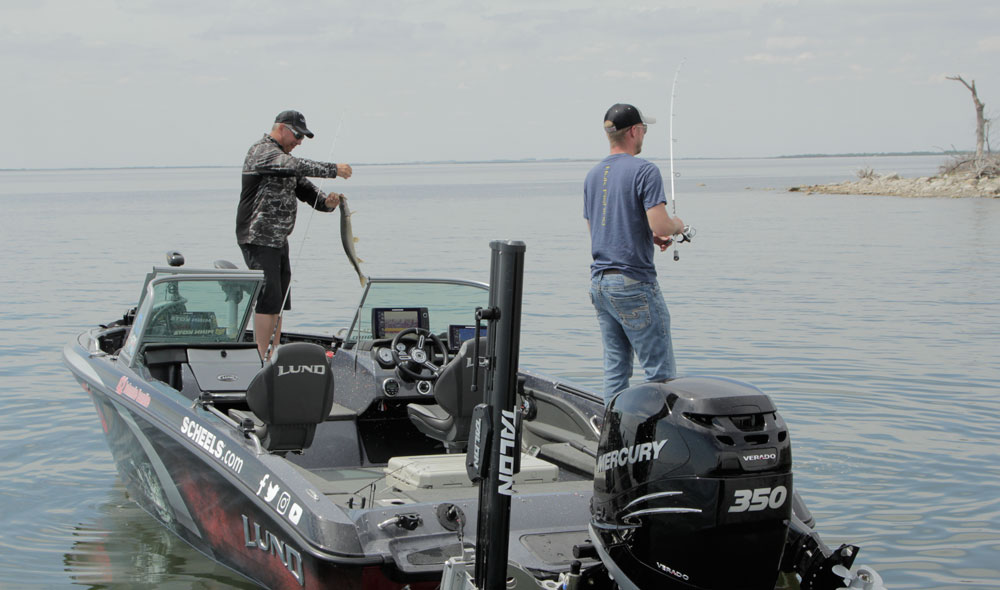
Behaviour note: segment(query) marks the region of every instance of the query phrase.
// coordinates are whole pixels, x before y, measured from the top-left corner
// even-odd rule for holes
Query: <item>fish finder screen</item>
[[[420,328],[427,329],[429,325],[427,308],[374,308],[372,312],[373,316],[373,337],[378,338],[390,338],[402,331],[411,328]]]
[[[473,339],[475,336],[475,325],[449,325],[449,352],[454,353],[458,351],[464,341]],[[487,337],[487,326],[482,326],[480,333],[480,337]]]

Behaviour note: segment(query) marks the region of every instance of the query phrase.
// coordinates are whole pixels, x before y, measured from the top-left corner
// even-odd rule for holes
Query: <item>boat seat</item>
[[[317,425],[327,420],[333,407],[334,380],[325,349],[316,343],[296,342],[280,346],[253,379],[247,389],[246,398],[250,410],[263,425],[261,443],[267,450],[279,452],[302,451],[311,445]]]
[[[449,363],[445,365],[434,385],[433,393],[436,404],[408,404],[407,413],[410,420],[420,432],[436,440],[441,441],[449,452],[461,452],[467,445],[472,413],[475,406],[483,401],[485,388],[485,368],[474,357],[474,343],[471,339],[464,342],[457,353]],[[479,372],[477,391],[473,392],[471,387],[476,367]],[[480,350],[486,351],[486,337],[480,337]]]

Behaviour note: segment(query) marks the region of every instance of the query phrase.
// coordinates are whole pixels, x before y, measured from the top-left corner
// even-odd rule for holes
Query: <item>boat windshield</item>
[[[240,341],[247,322],[255,292],[260,281],[255,278],[239,277],[211,278],[186,275],[177,275],[151,280],[147,286],[147,291],[136,317],[135,325],[140,327],[140,333],[134,335],[144,345],[155,343],[181,343],[186,344],[231,343]]]
[[[450,328],[475,325],[475,308],[489,306],[489,290],[486,284],[470,281],[435,279],[389,279],[371,278],[360,303],[350,330],[345,339],[345,343],[355,343],[366,340],[391,337],[400,330],[410,327],[425,327],[435,334],[447,336]]]

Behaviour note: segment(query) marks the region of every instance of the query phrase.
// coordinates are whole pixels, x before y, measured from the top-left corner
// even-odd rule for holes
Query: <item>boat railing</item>
[[[260,455],[265,454],[261,443],[252,426],[249,427],[236,421],[231,417],[214,406],[214,401],[217,394],[205,393],[202,397],[195,401],[194,407],[200,406],[217,417],[232,428],[242,434],[253,443],[256,455]]]

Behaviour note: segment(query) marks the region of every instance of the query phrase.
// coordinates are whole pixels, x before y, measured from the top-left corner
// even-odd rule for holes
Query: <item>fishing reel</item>
[[[675,239],[675,245],[673,257],[674,261],[679,261],[679,253],[676,246],[685,242],[691,242],[696,234],[696,229],[689,225],[685,225],[681,233],[679,233]]]

